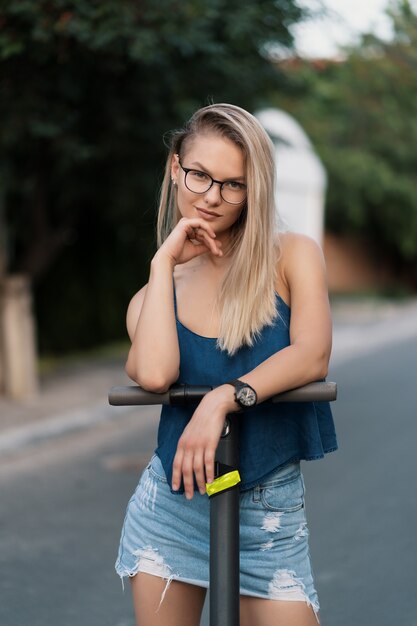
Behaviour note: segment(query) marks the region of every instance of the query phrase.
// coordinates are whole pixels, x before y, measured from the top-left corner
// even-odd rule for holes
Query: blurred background
[[[157,411],[111,409],[105,405],[109,386],[128,383],[122,368],[128,347],[124,316],[131,296],[145,283],[155,247],[156,208],[166,152],[166,132],[181,125],[195,109],[213,102],[232,102],[257,114],[274,141],[277,158],[277,205],[282,227],[306,232],[320,241],[325,254],[335,329],[335,343],[331,377],[339,382],[340,395],[334,411],[342,449],[319,468],[306,469],[308,485],[311,480],[311,522],[317,538],[312,541],[325,623],[344,626],[349,623],[417,625],[411,580],[415,579],[415,541],[406,526],[417,511],[410,478],[417,469],[414,459],[417,314],[417,4],[408,0],[345,2],[341,0],[158,0],[14,0],[0,4],[0,460],[3,501],[0,525],[5,528],[0,551],[0,617],[4,626],[45,624],[134,625],[128,594],[122,595],[111,569],[123,509],[154,444]],[[27,594],[22,602],[21,580],[30,571]],[[393,570],[402,591],[393,592]]]

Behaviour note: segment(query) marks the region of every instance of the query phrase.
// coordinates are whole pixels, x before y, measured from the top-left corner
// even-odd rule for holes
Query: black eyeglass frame
[[[238,205],[243,203],[247,197],[247,193],[245,193],[245,198],[238,202],[232,202],[225,199],[222,194],[223,186],[224,185],[229,182],[234,182],[231,180],[221,181],[213,179],[207,172],[203,172],[194,168],[185,168],[182,164],[178,158],[178,162],[181,168],[185,173],[184,183],[188,190],[192,192],[197,194],[202,195],[208,192],[215,183],[220,185],[220,194],[224,202],[234,205]],[[201,192],[197,192],[191,189],[187,184],[187,176],[190,171],[199,172],[204,173],[212,182],[206,190]],[[245,192],[247,192],[247,187],[243,183],[239,183],[245,187]]]

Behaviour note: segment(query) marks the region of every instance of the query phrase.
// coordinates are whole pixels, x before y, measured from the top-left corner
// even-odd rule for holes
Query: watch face
[[[256,404],[256,394],[254,390],[247,386],[239,390],[239,391],[236,395],[239,403],[246,407],[250,407]]]

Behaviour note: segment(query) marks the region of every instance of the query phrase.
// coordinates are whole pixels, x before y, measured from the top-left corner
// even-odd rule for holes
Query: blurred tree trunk
[[[52,160],[48,158],[47,147],[42,142],[38,153],[39,158],[35,166],[34,192],[30,201],[29,216],[29,222],[26,226],[30,235],[26,240],[26,245],[18,266],[18,271],[31,277],[32,281],[36,282],[56,260],[67,243],[73,222],[73,213],[67,213],[58,225],[51,225],[50,217],[53,213],[48,192],[49,177],[53,167]]]
[[[14,399],[22,399],[30,397],[37,393],[38,387],[35,330],[34,318],[32,308],[31,286],[28,277],[21,275],[6,276],[1,285],[0,298],[0,330],[3,361],[3,387],[4,393]]]
[[[2,292],[6,269],[6,226],[4,216],[4,209],[1,192],[0,190],[0,293]],[[5,366],[4,361],[4,348],[2,338],[2,333],[0,333],[0,396],[4,391],[4,370]],[[2,308],[0,308],[0,329],[2,326]]]
[[[24,275],[7,276],[7,234],[2,201],[0,195],[0,395],[4,394],[16,399],[20,399],[32,396],[38,392],[38,386],[36,344],[36,335],[32,304],[31,285],[29,279]]]

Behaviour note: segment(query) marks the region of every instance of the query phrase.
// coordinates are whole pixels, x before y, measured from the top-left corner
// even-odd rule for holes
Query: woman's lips
[[[220,217],[220,215],[214,212],[210,211],[197,207],[196,208],[196,209],[201,216],[205,219],[213,219],[217,217]]]

